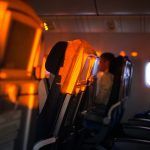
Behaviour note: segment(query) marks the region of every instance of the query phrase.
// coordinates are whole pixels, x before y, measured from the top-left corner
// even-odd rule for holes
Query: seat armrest
[[[34,145],[33,150],[39,150],[43,147],[47,145],[48,145],[52,144],[56,142],[56,137],[50,137],[52,138],[45,139],[38,142]]]
[[[103,119],[103,123],[106,125],[108,125],[110,123],[113,110],[121,104],[120,100],[119,102],[118,102],[111,106],[108,112],[106,117]]]

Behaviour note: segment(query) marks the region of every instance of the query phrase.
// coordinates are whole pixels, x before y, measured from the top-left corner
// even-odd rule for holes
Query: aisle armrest
[[[56,142],[56,137],[50,137],[52,138],[45,139],[38,142],[34,145],[33,150],[38,150],[43,147],[47,145],[48,145],[52,144]]]

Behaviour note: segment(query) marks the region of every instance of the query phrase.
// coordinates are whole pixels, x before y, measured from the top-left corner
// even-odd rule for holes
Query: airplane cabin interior
[[[60,0],[42,0],[0,0],[0,150],[142,150],[150,150],[150,1],[146,0],[138,1],[132,0]],[[105,103],[100,102],[100,95],[105,99]],[[105,72],[103,67],[110,66]]]

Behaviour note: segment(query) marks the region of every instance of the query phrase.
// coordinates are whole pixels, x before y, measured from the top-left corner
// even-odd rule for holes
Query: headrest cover
[[[46,70],[49,72],[50,72],[55,75],[58,74],[60,67],[63,66],[64,59],[65,53],[68,43],[69,42],[64,41],[60,41],[56,43],[51,50],[47,58],[45,65]]]

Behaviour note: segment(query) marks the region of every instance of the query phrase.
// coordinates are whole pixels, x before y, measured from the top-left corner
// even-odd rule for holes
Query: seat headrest
[[[116,74],[117,74],[119,73],[117,72],[122,73],[122,69],[124,62],[124,57],[120,56],[118,56],[117,58],[116,56],[115,63],[115,67],[116,65],[115,70]]]
[[[47,58],[45,65],[46,70],[51,73],[55,75],[57,75],[61,66],[63,66],[64,59],[65,53],[68,43],[69,42],[64,41],[60,41],[56,43],[52,48]]]
[[[129,96],[130,87],[131,83],[132,73],[132,64],[128,58],[126,57],[118,56],[118,58],[117,56],[115,60],[114,75],[114,80],[111,93],[110,98],[108,104],[108,109],[114,104],[119,101],[121,101],[125,98]]]

